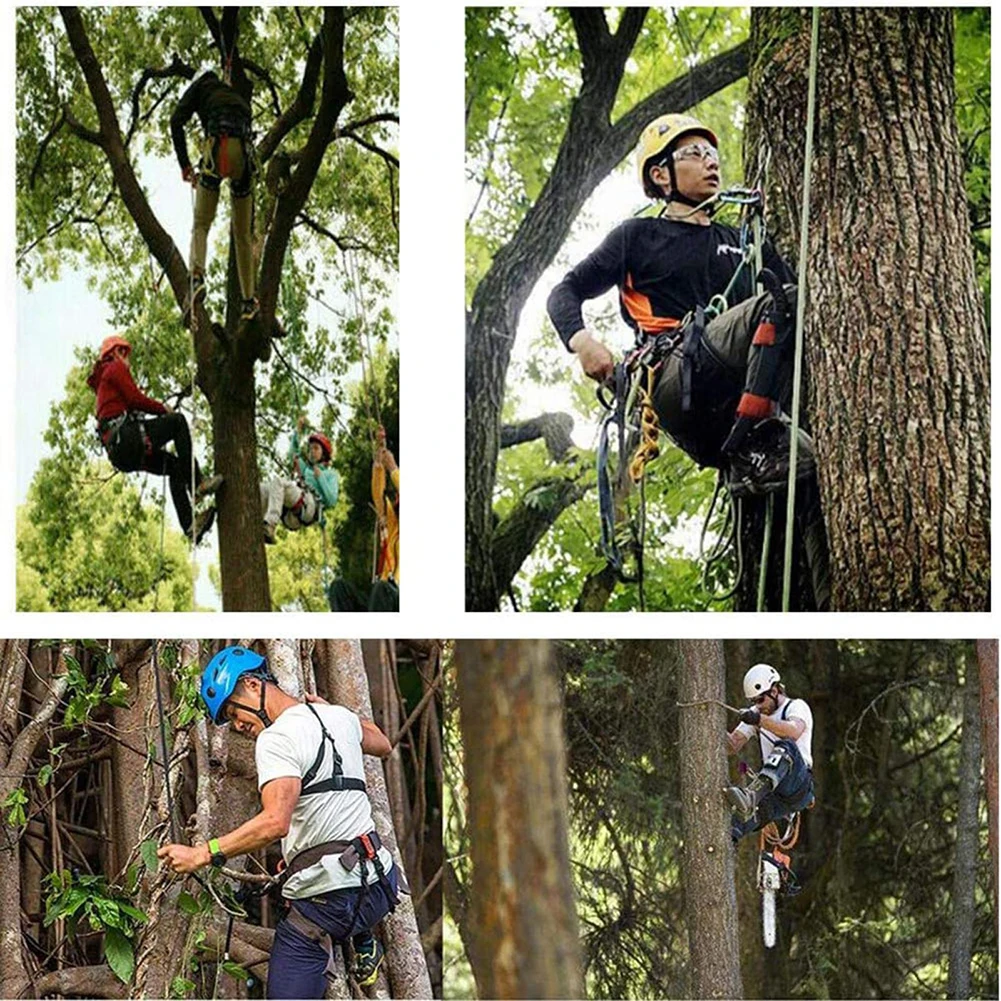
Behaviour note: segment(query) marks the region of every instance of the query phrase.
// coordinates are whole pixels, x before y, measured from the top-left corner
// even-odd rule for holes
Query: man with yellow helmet
[[[663,337],[664,348],[652,399],[663,430],[698,463],[730,470],[731,485],[745,492],[762,493],[784,486],[788,469],[789,430],[779,418],[791,395],[792,325],[795,298],[794,273],[766,240],[762,249],[762,283],[771,290],[757,295],[747,268],[728,295],[732,307],[708,322],[701,321],[701,310],[730,284],[743,260],[739,229],[711,220],[721,181],[717,136],[707,125],[688,115],[668,114],[656,118],[642,132],[637,151],[638,174],[644,193],[665,203],[657,216],[634,217],[619,225],[592,254],[576,265],[552,291],[546,308],[567,349],[577,354],[585,374],[601,383],[613,374],[612,352],[585,327],[581,304],[618,287],[621,314],[641,344],[649,337]],[[813,470],[812,447],[804,434],[800,444],[799,474]]]

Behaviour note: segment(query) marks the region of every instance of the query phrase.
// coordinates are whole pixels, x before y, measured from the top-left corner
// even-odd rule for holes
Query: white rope
[[[193,612],[196,606],[195,595],[198,571],[196,530],[197,516],[197,494],[195,449],[196,403],[195,399],[196,383],[196,336],[197,332],[196,305],[194,299],[194,273],[189,260],[189,291],[191,346],[188,363],[191,392],[191,414],[190,437],[191,465],[191,524],[190,528],[192,591],[191,608]],[[193,229],[195,224],[196,198],[196,186],[191,185],[192,223]]]

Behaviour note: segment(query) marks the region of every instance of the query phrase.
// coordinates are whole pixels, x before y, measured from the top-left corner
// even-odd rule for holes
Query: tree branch
[[[319,106],[304,149],[284,191],[276,199],[275,209],[261,261],[260,302],[262,324],[269,329],[274,318],[280,276],[288,243],[295,221],[303,208],[318,172],[331,134],[343,108],[354,97],[348,86],[343,64],[345,17],[344,8],[324,7],[322,36],[323,79]]]
[[[366,149],[382,157],[387,162],[399,170],[399,160],[392,154],[373,143],[362,138],[355,133],[347,129],[338,130],[340,137],[351,139]]]
[[[573,417],[565,413],[551,413],[547,412],[528,420],[513,424],[503,425],[501,429],[501,449],[543,437],[550,456],[554,461],[563,461],[572,445],[571,434],[574,424]]]
[[[318,234],[323,236],[332,241],[341,251],[352,250],[363,250],[374,255],[376,249],[361,241],[350,241],[336,234],[315,220],[305,212],[300,212],[299,221]]]
[[[37,744],[43,735],[46,725],[55,713],[68,686],[67,666],[65,656],[72,653],[72,644],[61,646],[49,689],[49,693],[39,709],[29,722],[25,725],[13,743],[7,761],[7,769],[13,773],[24,773],[27,769],[28,763]]]
[[[507,590],[524,561],[564,510],[582,498],[591,486],[572,479],[556,477],[539,480],[524,494],[507,517],[496,527],[492,542],[492,557],[499,594]]]
[[[286,135],[297,125],[311,114],[315,102],[316,90],[323,61],[323,32],[314,38],[310,46],[298,93],[288,109],[277,118],[267,133],[257,145],[258,158],[264,164],[276,150]]]

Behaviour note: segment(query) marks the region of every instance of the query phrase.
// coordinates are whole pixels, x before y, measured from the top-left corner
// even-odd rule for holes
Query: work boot
[[[268,522],[264,522],[264,539],[265,543],[271,545],[277,543],[276,530],[276,525]]]
[[[781,415],[760,422],[752,428],[738,449],[729,457],[730,488],[733,496],[762,495],[786,488],[788,481],[791,435],[791,422],[787,416]],[[816,456],[812,439],[803,429],[798,428],[797,479],[805,478],[813,474],[816,468]]]
[[[259,314],[259,300],[255,297],[250,297],[242,300],[240,319],[245,322],[252,320]]]
[[[749,821],[754,817],[757,807],[765,796],[772,791],[772,784],[765,775],[758,775],[747,787],[731,786],[725,790],[728,799],[735,812],[742,821]]]
[[[217,474],[210,477],[203,478],[199,484],[196,491],[196,499],[200,499],[210,494],[215,493],[224,482],[224,478]]]
[[[194,544],[197,546],[203,538],[211,529],[214,523],[216,512],[215,507],[210,507],[205,510],[197,514],[194,520],[192,530],[194,534]]]
[[[382,945],[376,938],[370,936],[365,942],[357,938],[353,941],[354,953],[354,961],[352,969],[352,974],[360,987],[368,987],[375,983],[385,955]]]

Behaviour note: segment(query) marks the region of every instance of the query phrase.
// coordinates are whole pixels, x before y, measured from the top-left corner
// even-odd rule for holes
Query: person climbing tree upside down
[[[196,187],[190,258],[192,301],[197,301],[205,296],[206,249],[208,234],[216,213],[222,180],[229,178],[232,203],[232,229],[242,301],[241,320],[252,320],[260,308],[256,299],[252,239],[252,179],[255,168],[250,105],[236,90],[210,70],[197,78],[183,94],[171,118],[170,126],[173,143],[184,180]],[[196,173],[188,156],[185,126],[196,113],[199,117],[204,133],[200,163]]]
[[[640,184],[648,196],[665,202],[659,216],[633,218],[618,226],[594,252],[574,267],[552,291],[546,308],[567,349],[576,354],[585,373],[600,383],[610,379],[615,364],[610,350],[585,327],[581,304],[617,285],[622,316],[635,332],[638,344],[665,334],[664,353],[656,375],[653,402],[662,429],[697,463],[730,470],[731,486],[745,493],[764,493],[786,486],[790,437],[787,423],[778,419],[790,402],[795,292],[793,272],[768,241],[764,241],[762,281],[770,290],[756,295],[748,271],[729,296],[731,307],[704,324],[698,311],[726,289],[742,261],[739,229],[711,221],[721,177],[716,133],[691,116],[668,114],[653,120],[642,133],[637,153]],[[798,475],[805,476],[814,469],[812,444],[804,432],[798,445]]]
[[[261,485],[261,497],[264,510],[264,537],[267,544],[275,544],[277,523],[280,519],[289,531],[295,531],[317,522],[324,523],[323,511],[335,508],[338,500],[340,487],[339,474],[330,464],[333,458],[333,445],[325,435],[315,432],[309,435],[305,455],[301,450],[299,436],[305,427],[305,417],[300,417],[291,439],[289,459],[294,479],[275,477]]]
[[[214,522],[215,508],[211,506],[198,514],[192,530],[191,482],[192,446],[189,428],[183,415],[172,411],[168,406],[143,394],[135,384],[130,369],[131,344],[122,337],[113,334],[102,341],[98,359],[86,383],[96,394],[97,433],[113,466],[121,472],[145,471],[169,478],[171,495],[181,530],[197,543],[209,530]],[[219,475],[205,478],[195,461],[195,500],[217,491],[223,481]],[[174,442],[176,455],[166,451],[165,445]]]
[[[375,983],[385,952],[371,930],[396,906],[400,877],[392,858],[375,831],[364,779],[363,754],[386,758],[392,751],[392,744],[375,724],[312,695],[304,705],[280,689],[264,658],[248,648],[232,645],[215,654],[202,673],[201,696],[216,725],[232,724],[233,728],[255,740],[255,758],[262,811],[232,832],[193,846],[166,844],[157,853],[178,873],[189,873],[208,865],[223,866],[228,858],[260,849],[280,837],[285,864],[280,877],[287,910],[276,930],[269,966],[267,993],[268,998],[322,998],[334,944],[351,940],[354,954],[352,973],[361,987]]]
[[[735,813],[732,819],[732,835],[735,842],[771,821],[792,815],[810,807],[815,797],[812,773],[812,711],[804,700],[787,698],[778,670],[767,664],[758,664],[747,670],[743,682],[744,694],[752,705],[741,713],[739,725],[728,735],[729,753],[736,754],[756,732],[761,746],[762,768],[748,787],[732,786],[725,790]]]

